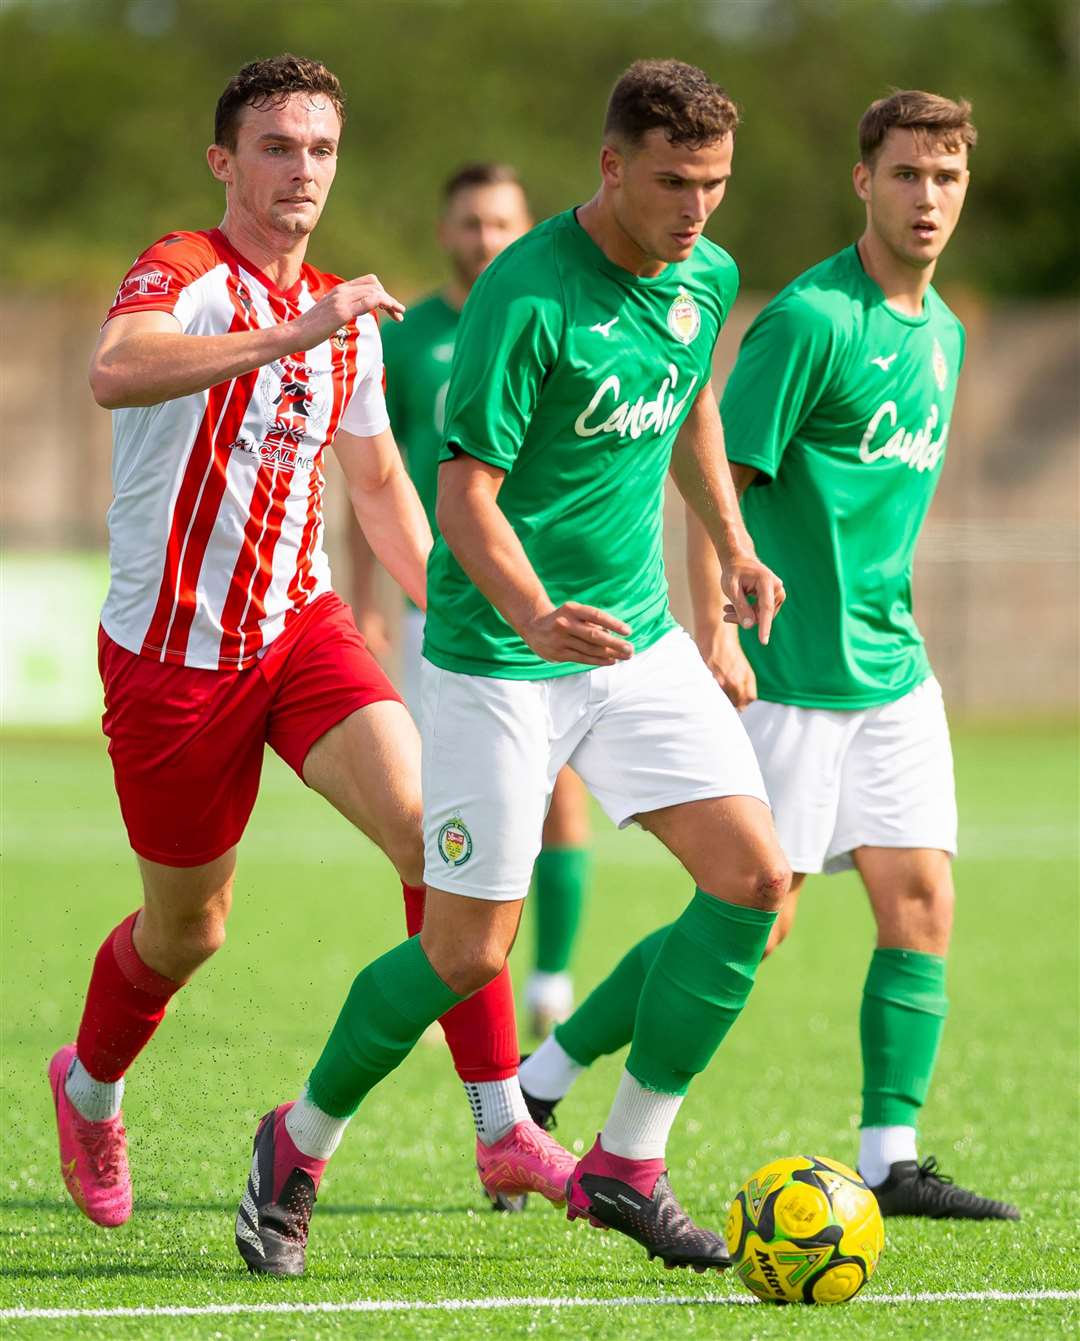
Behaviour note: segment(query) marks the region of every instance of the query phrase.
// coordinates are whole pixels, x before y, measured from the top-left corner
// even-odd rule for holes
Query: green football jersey
[[[387,409],[395,436],[403,451],[408,469],[434,532],[438,458],[443,436],[447,390],[460,314],[437,292],[408,309],[401,323],[381,322],[386,380]]]
[[[709,376],[714,345],[737,291],[737,269],[726,252],[703,238],[689,258],[652,277],[638,277],[611,263],[568,210],[538,226],[500,255],[475,284],[463,312],[451,376],[442,460],[463,452],[507,471],[498,500],[554,604],[575,600],[601,607],[627,623],[635,650],[643,651],[673,626],[663,562],[662,510],[664,485],[675,435]],[[424,656],[446,670],[503,678],[542,679],[582,671],[583,664],[545,662],[527,646],[472,583],[440,537],[429,560]]]
[[[918,318],[891,309],[852,246],[801,275],[767,306],[748,331],[720,404],[729,459],[762,472],[744,497],[744,515],[759,556],[784,580],[788,598],[765,648],[750,631],[741,643],[754,669],[761,699],[809,707],[857,709],[897,700],[932,673],[912,612],[912,567],[916,541],[942,468],[964,343],[963,326],[931,287]]]
[[[437,292],[407,310],[402,323],[384,322],[381,327],[386,375],[386,398],[390,422],[433,533],[436,529],[435,510],[439,456],[443,435],[447,391],[460,313]]]

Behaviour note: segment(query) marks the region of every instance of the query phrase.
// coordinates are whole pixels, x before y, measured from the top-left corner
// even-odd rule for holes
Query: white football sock
[[[533,1096],[548,1101],[562,1099],[585,1068],[572,1059],[551,1034],[539,1046],[521,1065],[519,1072],[521,1087]]]
[[[314,1159],[326,1160],[336,1151],[350,1119],[333,1117],[322,1110],[311,1100],[306,1087],[299,1099],[295,1102],[284,1118],[286,1130],[296,1147],[304,1154]]]
[[[541,1011],[551,1019],[563,1020],[568,1017],[573,1008],[573,984],[570,975],[565,972],[548,972],[536,970],[528,978],[525,991],[526,1006],[531,1011]]]
[[[522,1093],[517,1075],[505,1080],[482,1082],[464,1082],[464,1087],[473,1115],[478,1139],[485,1145],[491,1145],[503,1137],[519,1122],[531,1120]]]
[[[120,1111],[124,1087],[123,1077],[114,1082],[101,1082],[92,1077],[76,1055],[69,1069],[64,1086],[67,1097],[82,1117],[90,1121],[104,1121],[116,1116]]]
[[[889,1176],[891,1164],[899,1161],[917,1160],[916,1130],[913,1126],[894,1125],[861,1128],[858,1168],[865,1182],[871,1187],[881,1184]]]
[[[630,1159],[656,1159],[665,1157],[667,1139],[684,1096],[663,1093],[646,1089],[628,1071],[624,1071],[608,1118],[600,1135],[601,1145],[604,1151]]]

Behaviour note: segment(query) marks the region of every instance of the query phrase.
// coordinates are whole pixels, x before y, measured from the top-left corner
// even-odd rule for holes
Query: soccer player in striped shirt
[[[288,55],[249,64],[230,82],[218,103],[209,167],[227,194],[224,220],[215,230],[169,233],[140,256],[119,288],[93,357],[89,378],[97,401],[114,411],[114,500],[109,513],[111,579],[98,634],[107,733],[121,810],[142,877],[143,905],[110,933],[96,956],[76,1043],[61,1048],[49,1062],[65,1184],[79,1207],[99,1225],[118,1225],[131,1215],[132,1193],[120,1107],[124,1073],[149,1041],[171,998],[223,942],[240,840],[256,797],[265,743],[384,850],[402,880],[407,904],[423,896],[418,734],[406,708],[364,644],[348,608],[333,592],[323,544],[323,455],[332,448],[342,467],[354,510],[378,558],[418,605],[425,604],[430,528],[388,427],[377,311],[399,320],[404,309],[371,274],[346,282],[306,264],[305,252],[335,174],[343,112],[340,82],[322,64]],[[497,1008],[483,993],[464,1004],[447,1033],[458,1065],[496,1032]],[[486,1032],[471,1023],[472,1010],[485,1011]],[[533,1145],[559,1148],[541,1131]]]

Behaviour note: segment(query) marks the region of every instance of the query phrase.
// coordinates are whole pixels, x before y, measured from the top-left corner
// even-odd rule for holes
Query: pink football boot
[[[575,1157],[532,1120],[518,1122],[506,1135],[489,1146],[477,1141],[477,1166],[481,1182],[493,1202],[498,1196],[513,1197],[530,1192],[538,1193],[559,1206],[564,1205],[566,1184],[576,1165]]]
[[[83,1117],[69,1100],[65,1091],[65,1080],[76,1054],[75,1044],[60,1048],[49,1062],[48,1073],[56,1109],[61,1171],[65,1185],[75,1204],[95,1223],[104,1227],[116,1227],[127,1221],[132,1213],[132,1188],[127,1156],[126,1137],[121,1115],[102,1121],[91,1121]]]

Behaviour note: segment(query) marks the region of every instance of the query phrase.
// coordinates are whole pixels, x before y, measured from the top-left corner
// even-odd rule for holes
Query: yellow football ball
[[[760,1299],[780,1303],[839,1303],[851,1299],[874,1272],[884,1247],[884,1226],[876,1198],[854,1170],[829,1158],[800,1156],[774,1160],[760,1169],[741,1186],[732,1203],[727,1219],[725,1236],[735,1275]]]

